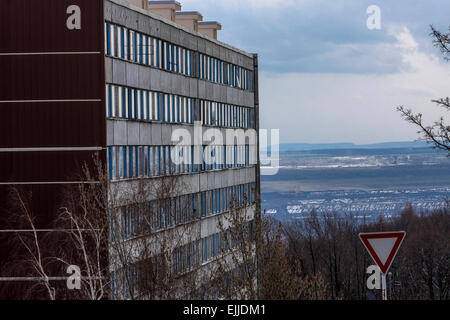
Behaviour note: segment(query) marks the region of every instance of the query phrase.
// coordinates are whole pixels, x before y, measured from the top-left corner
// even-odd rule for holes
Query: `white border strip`
[[[101,52],[97,51],[93,52],[32,52],[12,53],[0,53],[0,56],[20,56],[39,55],[86,55],[101,54]]]
[[[19,281],[65,281],[69,279],[71,277],[0,277],[0,282]],[[106,279],[103,277],[99,277],[93,276],[95,277],[90,276],[92,277],[79,277],[82,279],[95,280],[99,280]]]
[[[88,232],[99,231],[103,231],[100,229],[33,229],[7,229],[3,230],[0,230],[0,233],[19,233],[28,232],[32,233],[37,232],[67,232],[80,231],[85,232],[90,231]]]
[[[53,103],[72,102],[100,102],[103,100],[101,99],[63,99],[59,100],[0,100],[0,103]]]
[[[76,184],[98,184],[101,182],[99,181],[61,181],[57,182],[0,182],[0,185],[57,185]]]
[[[37,147],[35,148],[0,148],[0,153],[11,152],[45,152],[64,151],[100,151],[104,149],[103,147]]]

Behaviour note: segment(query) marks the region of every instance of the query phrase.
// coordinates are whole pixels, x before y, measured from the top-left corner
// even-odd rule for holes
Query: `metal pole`
[[[382,274],[382,300],[387,300],[387,294],[386,279],[386,275],[384,274]]]
[[[393,276],[391,272],[389,272],[389,282],[390,286],[389,287],[389,299],[392,300],[392,278]]]

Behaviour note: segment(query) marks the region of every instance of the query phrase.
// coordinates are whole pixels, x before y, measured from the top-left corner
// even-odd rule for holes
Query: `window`
[[[193,67],[193,61],[194,53],[193,51],[150,36],[127,28],[109,23],[105,23],[105,55],[126,60],[144,65],[151,66],[169,71],[183,74],[187,76],[194,76]],[[227,63],[218,59],[202,54],[198,54],[198,68],[199,78],[217,83],[230,85],[230,86],[245,90],[253,91],[253,73],[252,71],[236,65]]]
[[[107,156],[108,173],[111,180],[129,179],[143,177],[155,177],[174,173],[179,174],[213,170],[225,168],[231,168],[246,167],[250,166],[250,147],[247,145],[243,146],[213,146],[203,146],[200,150],[205,156],[200,168],[196,168],[191,162],[193,158],[194,146],[114,146],[108,147]],[[178,153],[181,159],[184,163],[175,165],[171,158],[172,153]],[[212,197],[216,202],[218,195],[207,195],[209,203]]]
[[[229,211],[228,210],[228,204],[223,198],[231,199],[232,205],[245,206],[254,205],[255,182],[249,184],[233,186],[227,188],[217,189],[189,195],[185,195],[171,198],[164,201],[154,200],[144,203],[134,204],[117,208],[111,211],[109,215],[117,215],[121,233],[120,238],[127,239],[179,225],[183,223],[191,222],[202,217],[209,217]],[[221,243],[222,239],[220,234],[216,234],[203,241],[208,243],[203,244],[206,256],[209,257],[220,252]],[[200,215],[195,214],[195,203],[197,198],[201,199],[201,203],[202,211]],[[110,233],[113,240],[114,234]]]
[[[160,68],[170,71],[184,74],[188,76],[193,76],[192,67],[192,50],[187,49],[152,37],[148,35],[116,25],[109,23],[105,23],[105,55],[126,60],[144,65]]]
[[[141,90],[108,84],[106,86],[106,113],[108,118],[115,118],[139,120],[152,121],[160,121],[172,123],[193,123],[193,111],[194,99],[177,95],[154,92],[146,90]]]
[[[225,127],[237,127],[246,129],[249,128],[253,128],[253,123],[251,119],[253,115],[253,110],[252,108],[229,105],[210,101],[200,100],[200,115],[201,121],[203,125],[207,125]]]

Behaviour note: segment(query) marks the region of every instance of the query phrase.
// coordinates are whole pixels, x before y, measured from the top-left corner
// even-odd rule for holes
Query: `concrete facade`
[[[256,57],[214,39],[185,26],[177,24],[172,21],[122,0],[105,0],[105,22],[143,34],[192,51],[195,58],[193,62],[193,77],[183,74],[106,55],[105,60],[105,74],[106,84],[167,94],[173,94],[195,100],[193,108],[193,121],[200,121],[200,100],[206,100],[255,110],[253,114],[255,127],[244,130],[257,130],[258,109],[255,103],[255,90],[246,90],[198,78],[198,55],[203,54],[253,73],[252,83],[257,83],[257,72],[255,72]],[[171,140],[173,130],[184,129],[193,134],[195,126],[191,123],[169,123],[162,121],[148,121],[112,118],[108,117],[106,126],[108,147],[125,146],[172,146],[177,144]],[[245,167],[209,170],[183,174],[181,180],[189,186],[189,190],[181,191],[180,195],[197,193],[240,185],[255,184],[255,197],[259,200],[259,188],[256,184],[259,180],[259,162]],[[202,218],[197,222],[202,238],[218,232],[217,216]],[[134,184],[138,183],[139,179],[126,179],[112,182],[117,189],[132,189]],[[257,206],[253,203],[246,209],[252,218],[257,214]],[[216,128],[226,137],[227,127],[207,126],[203,129]],[[257,149],[258,141],[251,144]]]
[[[0,217],[10,216],[10,186],[22,186],[33,195],[30,206],[39,221],[38,228],[44,230],[54,228],[54,218],[60,215],[65,187],[72,186],[75,193],[78,185],[104,182],[99,171],[83,181],[82,165],[94,168],[97,155],[109,174],[115,166],[119,174],[110,176],[108,200],[114,200],[127,210],[140,201],[128,195],[144,181],[159,186],[167,172],[158,167],[166,165],[168,152],[179,145],[171,139],[173,132],[182,129],[193,137],[200,121],[204,130],[212,129],[226,138],[228,131],[237,129],[248,135],[257,131],[257,57],[216,39],[198,32],[199,14],[182,15],[177,24],[175,11],[181,7],[176,3],[169,11],[153,6],[160,14],[150,11],[149,0],[76,0],[81,13],[80,28],[68,28],[68,1],[50,0],[0,1],[0,17],[7,27],[0,52],[5,87],[0,90],[0,100],[6,112],[0,120],[6,134],[2,138],[0,164]],[[221,195],[222,209],[212,215],[211,208],[198,202],[194,211],[196,231],[202,240],[218,233],[218,222],[228,213],[224,194],[254,189],[255,198],[259,198],[259,163],[239,162],[232,158],[225,166],[196,165],[188,170],[171,174],[179,179],[180,188],[171,197],[211,200],[213,193]],[[15,255],[16,248],[2,237],[0,266]],[[234,144],[241,158],[247,158],[251,148],[258,148],[257,140]],[[244,208],[250,221],[258,213],[257,204],[251,199]],[[108,254],[114,240],[105,231],[105,246],[100,246]],[[205,141],[193,147],[193,151],[201,150],[213,157]],[[113,272],[115,267],[102,255],[102,263]],[[158,172],[143,173],[144,162],[147,167],[158,168]],[[149,193],[142,202],[147,203],[158,199]],[[101,214],[109,215],[113,210],[101,207]],[[190,151],[190,144],[186,141],[180,146]],[[209,131],[206,141],[216,136]],[[20,278],[29,274],[13,274]],[[199,217],[200,208],[205,214]],[[67,289],[61,281],[60,288]],[[136,249],[136,261],[140,257]]]

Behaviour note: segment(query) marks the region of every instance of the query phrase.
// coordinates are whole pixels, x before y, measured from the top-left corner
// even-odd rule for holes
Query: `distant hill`
[[[387,149],[422,148],[426,148],[431,146],[423,141],[408,141],[406,142],[390,142],[371,144],[362,144],[360,145],[352,143],[338,143],[318,144],[298,143],[280,144],[279,152],[298,151],[321,150],[351,149]]]

